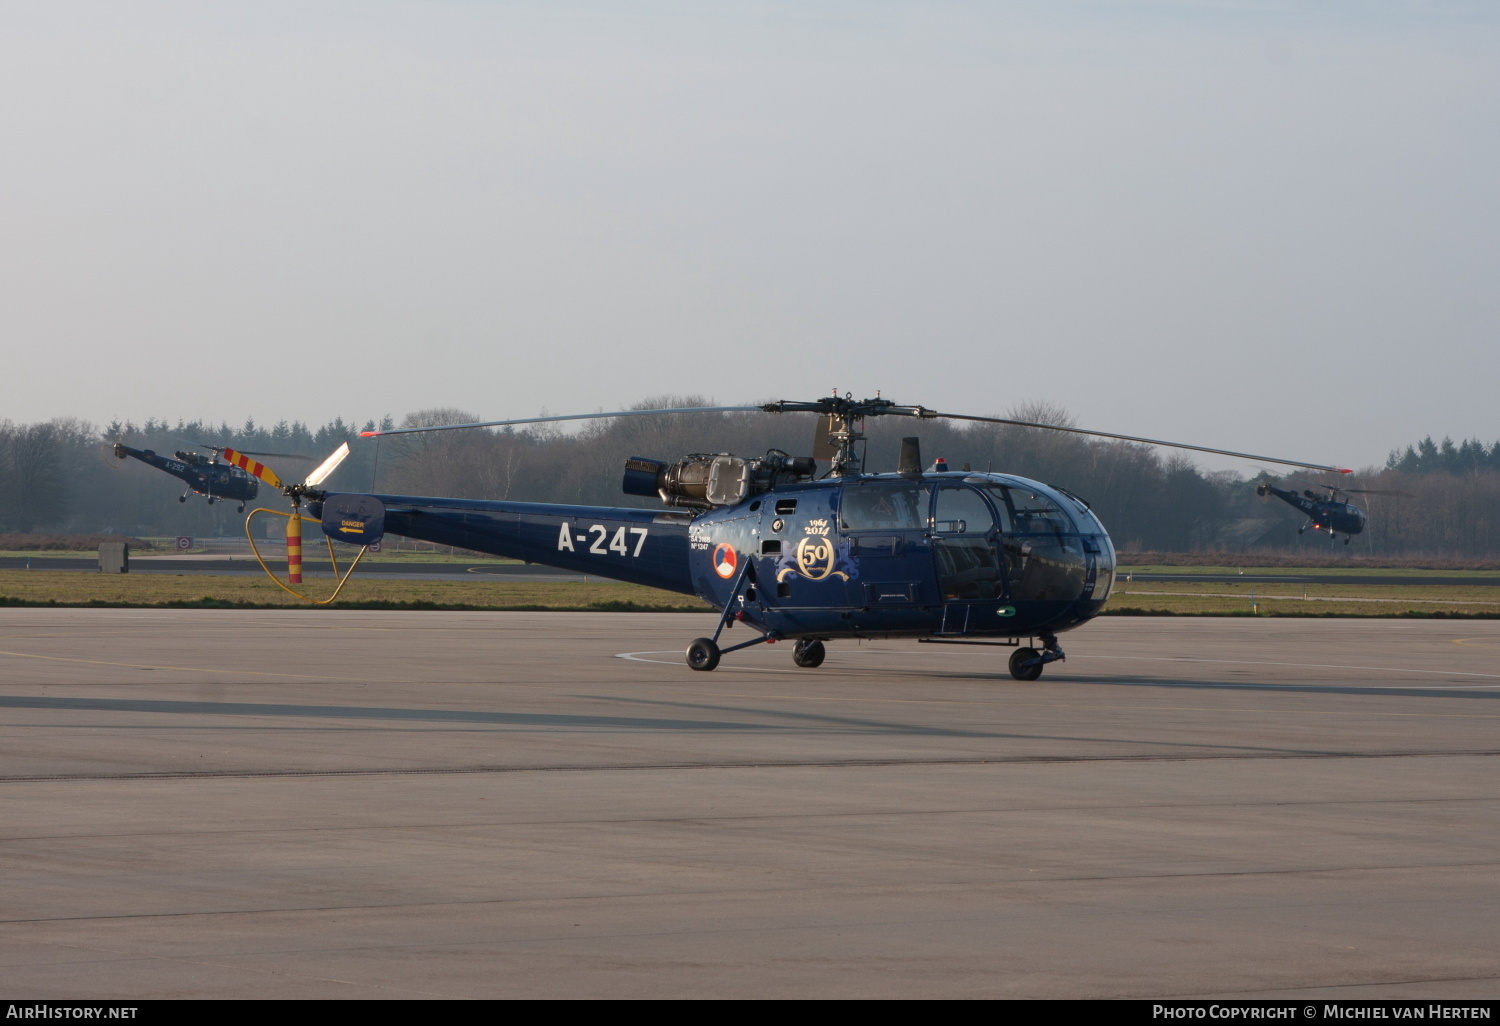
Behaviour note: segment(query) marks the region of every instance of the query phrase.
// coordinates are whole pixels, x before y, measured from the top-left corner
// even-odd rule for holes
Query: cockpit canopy
[[[846,479],[843,485],[839,514],[841,532],[921,531],[929,536],[940,567],[945,599],[988,599],[995,596],[985,589],[984,581],[997,581],[1002,558],[1013,598],[1020,600],[1106,598],[1113,583],[1115,555],[1106,531],[1085,502],[1063,491],[1031,480],[1007,475],[941,474],[909,479],[890,475]]]

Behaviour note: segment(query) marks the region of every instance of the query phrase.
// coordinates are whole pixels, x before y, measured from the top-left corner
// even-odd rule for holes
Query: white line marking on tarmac
[[[684,654],[675,650],[663,650],[626,653],[617,653],[614,657],[631,661],[667,665],[686,665]],[[804,671],[721,664],[717,669],[723,669],[744,671],[798,674]],[[673,655],[677,658],[667,660],[641,658],[653,655]]]

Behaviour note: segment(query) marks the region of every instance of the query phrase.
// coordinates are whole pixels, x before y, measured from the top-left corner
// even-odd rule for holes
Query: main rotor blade
[[[645,416],[686,413],[731,412],[810,412],[823,414],[838,413],[857,417],[891,415],[929,419],[940,418],[1028,427],[1188,450],[1345,474],[1352,473],[1350,469],[1149,438],[1000,418],[935,412],[920,406],[901,407],[887,400],[868,400],[853,402],[833,396],[816,402],[783,401],[755,406],[725,406],[622,411],[512,419],[451,425],[360,432],[361,438],[415,433],[634,416]]]
[[[310,473],[303,483],[307,487],[315,487],[321,484],[343,461],[351,453],[349,442],[344,442],[321,464]]]
[[[1322,482],[1314,482],[1295,474],[1286,474],[1285,477],[1288,481],[1297,482],[1309,487],[1320,489],[1326,491],[1331,489],[1335,489],[1335,486]]]
[[[282,483],[278,476],[271,469],[241,453],[226,447],[223,451],[223,458],[226,462],[243,470],[261,480],[273,488],[282,488]]]
[[[716,406],[710,407],[633,410],[584,414],[512,419],[473,423],[380,431],[360,431],[360,437],[378,437],[403,434],[541,423],[608,418],[689,413],[724,412],[754,412],[762,410],[761,406]]]
[[[1009,419],[945,413],[929,413],[924,416],[1036,428],[1188,450],[1345,474],[1353,473],[1350,469],[1301,461],[1269,457],[1208,447],[1106,432],[1035,423]]]
[[[303,459],[308,460],[315,458],[304,454],[297,454],[243,450],[237,450],[241,455],[267,457]],[[225,447],[199,441],[183,439],[189,444],[198,448],[210,450],[216,453],[221,453],[225,451]]]

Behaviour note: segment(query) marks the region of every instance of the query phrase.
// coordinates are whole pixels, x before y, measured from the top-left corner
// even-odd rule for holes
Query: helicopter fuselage
[[[740,623],[775,637],[797,638],[965,636],[1017,638],[1054,634],[1081,625],[1100,611],[1114,580],[1115,555],[1104,527],[1083,503],[1036,481],[1000,474],[940,473],[920,475],[859,475],[782,485],[736,504],[697,512],[387,495],[330,494],[308,508],[334,540],[366,545],[389,533],[699,596]]]
[[[221,500],[244,502],[255,498],[259,490],[259,481],[238,468],[212,461],[196,454],[180,454],[176,457],[165,457],[151,450],[141,450],[117,443],[112,447],[119,458],[130,457],[174,476],[185,482],[191,491],[207,496],[210,501]]]

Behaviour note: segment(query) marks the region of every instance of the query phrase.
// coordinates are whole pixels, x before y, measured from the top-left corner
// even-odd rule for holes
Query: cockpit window
[[[844,487],[840,515],[845,530],[877,529],[920,529],[926,527],[927,511],[927,486],[903,482],[874,482]]]
[[[1071,518],[1051,497],[1020,486],[990,484],[985,487],[1001,511],[1002,519],[1008,522],[1002,528],[1007,533],[1034,534],[1049,534],[1072,533],[1075,529]]]
[[[1074,505],[1073,518],[1079,530],[1083,533],[1105,534],[1103,526],[1087,501],[1071,492],[1058,488]]]

